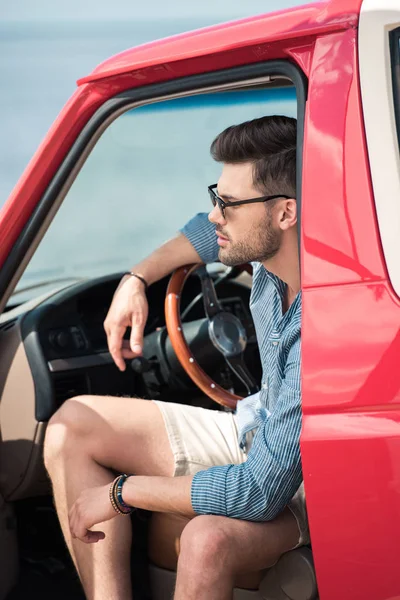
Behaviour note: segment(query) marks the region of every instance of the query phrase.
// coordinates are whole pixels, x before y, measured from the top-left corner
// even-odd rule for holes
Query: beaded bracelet
[[[123,501],[122,494],[122,488],[124,483],[129,476],[125,474],[121,474],[117,479],[114,486],[113,491],[113,496],[116,503],[120,510],[127,511],[130,513],[134,511],[134,507],[130,506]]]
[[[120,476],[116,485],[116,493],[118,504],[125,509],[133,510],[133,507],[130,506],[123,501],[122,494],[122,488],[125,482],[128,477],[128,475],[124,474],[120,475]]]
[[[110,485],[109,492],[109,496],[110,502],[114,510],[119,514],[123,514],[122,512],[117,506],[114,500],[112,491],[114,482]]]
[[[111,489],[112,504],[114,508],[114,510],[120,514],[129,514],[133,512],[133,508],[129,507],[128,505],[122,506],[119,502],[118,500],[117,489],[118,484],[121,478],[121,475],[114,480]]]
[[[122,495],[122,487],[128,476],[125,474],[117,476],[111,484],[109,490],[109,498],[112,505],[116,513],[123,515],[128,515],[132,513],[135,507],[132,507],[123,502]]]
[[[110,486],[109,491],[109,496],[110,502],[112,506],[116,513],[121,514],[130,514],[120,509],[116,503],[114,497],[113,490],[115,483],[115,479]]]

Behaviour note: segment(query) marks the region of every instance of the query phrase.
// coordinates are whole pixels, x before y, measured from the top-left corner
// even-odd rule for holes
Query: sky
[[[149,0],[145,2],[137,0],[76,0],[63,1],[59,0],[15,0],[8,2],[1,0],[0,13],[0,21],[40,21],[67,20],[110,20],[148,18],[154,19],[183,17],[188,18],[204,18],[214,16],[219,19],[229,19],[259,14],[306,3],[298,0],[202,0],[198,2],[187,0]]]
[[[0,0],[0,80],[3,86],[0,101],[0,128],[2,139],[0,150],[0,208],[10,193],[36,149],[64,104],[76,89],[76,80],[90,73],[101,62],[113,55],[140,44],[197,28],[304,4],[301,0],[180,0]]]

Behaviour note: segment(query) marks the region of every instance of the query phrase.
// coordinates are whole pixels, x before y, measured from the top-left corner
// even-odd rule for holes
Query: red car
[[[295,600],[394,600],[400,597],[398,546],[400,538],[400,179],[400,4],[395,0],[323,0],[308,5],[200,30],[137,47],[109,59],[81,80],[0,212],[0,460],[0,599],[34,596],[33,586],[16,595],[33,571],[41,581],[67,573],[42,457],[42,444],[47,421],[62,402],[75,394],[94,393],[172,399],[218,409],[245,391],[204,340],[197,348],[193,325],[203,318],[200,283],[194,274],[187,279],[180,308],[167,294],[167,321],[180,318],[187,340],[168,338],[164,306],[168,281],[160,281],[149,289],[150,312],[146,330],[145,360],[121,374],[111,362],[102,323],[122,271],[184,223],[197,210],[208,210],[206,188],[217,177],[207,149],[214,135],[233,122],[276,112],[298,116],[298,188],[301,192],[301,260],[303,303],[302,348],[303,425],[301,447],[312,546],[288,553],[272,569],[237,583],[236,599]],[[248,304],[250,284],[248,274],[216,265],[210,276],[225,307],[240,317],[248,334],[247,363],[256,378],[260,368]],[[137,526],[149,534],[148,550],[133,558],[133,568],[148,558],[153,599],[169,598],[174,576],[168,554],[174,541],[162,539],[162,530],[148,523],[149,515]],[[187,342],[198,359],[187,375],[180,365]],[[136,597],[148,598],[145,582]]]

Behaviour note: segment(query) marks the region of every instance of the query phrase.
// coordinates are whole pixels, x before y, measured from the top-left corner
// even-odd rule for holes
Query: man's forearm
[[[177,268],[187,264],[201,262],[200,257],[191,243],[181,232],[175,237],[168,241],[158,248],[142,261],[132,267],[132,271],[143,276],[149,285],[159,280],[170,273]]]
[[[128,478],[124,484],[122,493],[124,502],[134,507],[156,512],[165,512],[178,514],[190,518],[196,516],[191,503],[191,494],[192,476],[173,477],[143,476],[134,476]]]

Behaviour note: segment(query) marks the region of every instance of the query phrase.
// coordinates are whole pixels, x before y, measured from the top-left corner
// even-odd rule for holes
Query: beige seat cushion
[[[151,594],[152,600],[171,600],[174,594],[176,579],[176,573],[156,566],[150,563],[149,567],[149,571],[151,587]],[[233,595],[233,600],[265,600],[258,590],[250,590],[235,588]],[[283,600],[287,600],[286,596]],[[279,597],[277,600],[281,600]]]

